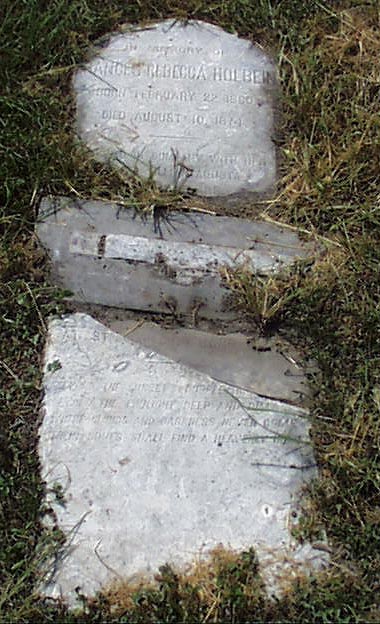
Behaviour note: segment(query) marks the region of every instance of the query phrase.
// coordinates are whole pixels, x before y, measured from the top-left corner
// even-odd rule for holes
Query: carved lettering
[[[116,403],[116,399],[103,398],[105,399],[101,399],[100,403],[102,408],[108,410],[114,408]]]
[[[85,68],[77,72],[78,114],[80,135],[101,160],[134,168],[144,177],[153,172],[158,183],[166,187],[172,184],[181,168],[178,184],[190,187],[209,197],[245,192],[272,192],[276,181],[276,151],[273,139],[274,131],[273,98],[278,80],[273,62],[261,49],[229,35],[214,36],[202,27],[188,37],[183,35],[182,28],[191,32],[193,27],[175,24],[172,30],[162,30],[158,25],[152,41],[150,29],[135,36],[131,33],[120,34],[120,40],[106,45]],[[220,160],[213,163],[208,157],[217,146],[220,151]]]
[[[147,111],[145,112],[138,112],[134,115],[133,120],[135,122],[146,122],[154,124],[161,123],[174,123],[178,124],[183,123],[184,117],[181,113],[173,112],[159,112]]]
[[[104,391],[114,392],[118,392],[120,390],[120,386],[121,386],[120,382],[112,382],[104,385],[103,388]]]
[[[156,433],[158,432],[152,433],[139,432],[134,435],[134,440],[138,442],[159,443],[163,441],[164,437],[162,432],[160,433]]]
[[[203,65],[196,66],[180,64],[166,64],[160,65],[156,63],[152,63],[147,65],[146,66],[146,72],[148,77],[153,78],[160,78],[182,80],[207,80],[207,68]]]
[[[150,101],[169,102],[173,102],[192,103],[196,100],[196,96],[195,92],[188,90],[190,91],[179,90],[181,91],[173,91],[165,89],[166,90],[154,90],[136,91],[133,96],[134,100]]]
[[[124,111],[110,110],[103,110],[102,113],[102,119],[105,120],[115,120],[120,121],[126,119],[126,112]]]
[[[171,439],[172,442],[186,442],[184,443],[194,442],[196,438],[195,434],[191,433],[173,433]]]
[[[215,125],[225,127],[234,128],[238,128],[242,127],[243,123],[241,118],[233,117],[228,115],[228,114],[226,115],[218,115],[214,117],[214,121]]]
[[[215,81],[248,83],[258,85],[274,85],[276,80],[275,75],[273,71],[259,69],[226,67],[227,66],[214,66],[210,72],[205,64],[193,65],[176,63],[172,64],[168,63],[123,63],[115,61],[106,61],[95,66],[94,70],[94,74],[102,77],[109,76],[115,76],[138,77],[145,76],[149,78],[183,80],[204,80],[211,79]],[[106,91],[105,94],[109,95],[111,91]]]
[[[202,47],[183,46],[170,46],[157,45],[153,46],[149,46],[153,53],[167,57],[167,56],[179,54],[186,56],[190,56],[197,55],[201,54],[203,49]]]
[[[48,437],[53,440],[54,439],[65,441],[83,442],[84,441],[99,440],[120,441],[122,440],[122,436],[120,432],[102,431],[91,431],[87,433],[80,431],[68,431],[58,430],[58,431],[50,431]]]
[[[221,445],[226,443],[227,444],[236,444],[241,442],[242,438],[242,437],[236,434],[232,433],[227,433],[229,434],[218,434],[214,437],[213,442],[215,444]]]
[[[232,171],[215,169],[213,170],[208,170],[198,171],[193,177],[198,179],[217,180],[237,180],[242,179],[238,171]]]
[[[109,61],[105,62],[102,62],[95,66],[93,71],[96,76],[104,77],[108,75],[113,76],[140,77],[141,73],[141,67],[138,65],[134,65],[126,63],[122,63],[115,61]]]
[[[273,72],[266,70],[260,70],[240,68],[233,68],[221,66],[213,67],[213,72],[212,76],[214,81],[235,82],[251,83],[257,85],[263,85],[261,84],[271,85],[275,85],[275,76]]]

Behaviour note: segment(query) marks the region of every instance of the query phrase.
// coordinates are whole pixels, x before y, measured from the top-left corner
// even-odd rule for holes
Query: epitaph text
[[[133,167],[143,175],[154,173],[160,183],[166,186],[191,187],[208,196],[227,195],[244,191],[264,192],[272,188],[275,181],[275,149],[272,141],[273,125],[273,100],[276,88],[276,72],[272,62],[261,49],[212,25],[190,21],[186,26],[166,21],[144,30],[135,30],[114,36],[85,67],[77,72],[74,82],[77,100],[78,130],[81,137],[101,160],[111,160],[115,165]]]

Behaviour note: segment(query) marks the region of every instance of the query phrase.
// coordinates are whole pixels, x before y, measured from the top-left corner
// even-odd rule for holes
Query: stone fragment
[[[239,550],[254,546],[262,563],[263,574],[276,575],[277,565],[286,576],[321,564],[324,557],[309,544],[297,545],[290,534],[290,527],[298,513],[299,488],[317,474],[308,432],[307,412],[218,382],[137,345],[107,329],[87,315],[73,314],[50,322],[44,360],[44,398],[39,450],[42,469],[50,494],[49,502],[56,514],[58,524],[68,537],[66,548],[45,578],[44,595],[61,596],[75,604],[76,588],[89,596],[113,580],[141,573],[153,574],[164,562],[182,567],[218,545]]]
[[[141,28],[133,28],[111,36],[107,43],[97,48],[90,61],[75,73],[74,88],[76,97],[78,134],[99,160],[137,170],[140,175],[147,176],[153,172],[158,182],[165,187],[192,187],[205,196],[223,196],[245,192],[268,192],[274,188],[276,180],[276,152],[273,140],[274,99],[277,81],[274,63],[260,47],[207,23],[189,21],[186,25],[169,20]]]
[[[243,266],[254,272],[264,274],[276,271],[300,258],[315,252],[313,247],[304,243],[290,230],[262,222],[252,222],[230,217],[218,217],[205,214],[174,212],[157,224],[152,216],[142,219],[132,209],[122,210],[115,204],[96,201],[77,202],[69,199],[62,198],[54,200],[44,199],[41,205],[37,235],[51,256],[53,277],[58,285],[72,292],[74,300],[124,308],[218,318],[230,318],[237,314],[231,309],[231,296],[223,281],[223,267],[237,268]]]
[[[261,339],[257,347],[254,339],[250,340],[247,336],[237,332],[225,335],[220,335],[196,329],[180,327],[170,328],[147,321],[136,323],[135,319],[110,321],[109,327],[122,335],[126,334],[130,340],[205,374],[217,380],[269,398],[285,401],[301,405],[309,393],[307,379],[300,363],[301,359],[293,347],[279,338]]]

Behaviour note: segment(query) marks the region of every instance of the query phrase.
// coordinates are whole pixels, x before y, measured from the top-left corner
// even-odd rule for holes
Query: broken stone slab
[[[77,133],[98,160],[134,170],[146,178],[153,172],[158,182],[165,187],[191,187],[206,196],[223,196],[245,192],[268,193],[276,187],[276,151],[274,141],[274,100],[277,89],[276,66],[262,48],[210,24],[197,21],[184,23],[168,20],[146,27],[133,27],[110,36],[107,42],[94,49],[91,60],[76,72],[73,83],[77,110]]]
[[[291,345],[278,337],[262,339],[256,345],[256,341],[239,332],[221,335],[197,329],[180,327],[164,327],[154,322],[129,320],[114,320],[107,324],[113,331],[127,335],[128,339],[209,376],[214,379],[265,397],[290,402],[294,404],[302,405],[309,394],[309,390],[305,372],[300,363],[301,357]]]
[[[280,564],[285,577],[323,565],[325,555],[308,544],[301,546],[294,541],[289,529],[297,516],[300,488],[317,474],[309,433],[309,424],[306,411],[222,384],[116,334],[82,313],[50,321],[44,357],[44,398],[39,450],[43,476],[47,480],[49,505],[53,508],[59,526],[67,536],[66,548],[46,573],[43,593],[75,602],[77,588],[86,595],[92,595],[112,581],[142,573],[153,574],[166,562],[178,567],[186,565],[218,546],[239,550],[254,546],[259,556],[264,577],[273,579]]]
[[[130,209],[121,210],[116,204],[97,201],[76,201],[66,198],[44,199],[41,203],[37,235],[49,253],[52,261],[52,277],[58,285],[73,292],[73,300],[131,309],[181,314],[209,318],[230,318],[236,315],[231,306],[231,294],[224,282],[222,272],[225,267],[233,268],[244,267],[256,273],[269,274],[315,252],[315,248],[301,241],[294,232],[273,224],[243,220],[237,218],[212,216],[207,214],[174,212],[157,225],[153,215],[143,219]]]

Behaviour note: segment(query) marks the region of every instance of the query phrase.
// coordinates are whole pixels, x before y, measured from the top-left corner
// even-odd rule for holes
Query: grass
[[[108,2],[77,0],[2,0],[0,26],[2,46],[0,109],[2,165],[1,169],[0,318],[1,329],[0,524],[2,533],[0,553],[0,616],[4,621],[121,622],[354,622],[379,622],[380,535],[379,428],[380,396],[380,186],[380,106],[380,14],[377,0],[316,1],[216,0],[212,2],[164,0],[112,0]],[[330,240],[326,254],[313,263],[297,265],[290,273],[263,283],[244,273],[228,277],[241,309],[263,333],[279,328],[298,341],[317,362],[321,372],[312,406],[313,438],[321,479],[313,487],[310,500],[318,523],[326,528],[333,549],[331,569],[318,577],[296,581],[279,602],[265,600],[253,552],[233,556],[217,553],[209,566],[181,576],[165,566],[155,586],[116,589],[95,601],[85,602],[82,614],[69,613],[63,605],[40,601],[34,595],[38,558],[62,538],[57,530],[47,531],[39,524],[43,492],[36,452],[41,384],[39,361],[49,314],[63,309],[60,294],[46,282],[45,260],[34,240],[33,226],[40,197],[47,193],[118,200],[145,210],[152,206],[174,208],[183,198],[159,191],[153,181],[147,185],[95,163],[74,138],[72,122],[75,108],[70,94],[71,71],[83,61],[91,44],[123,23],[170,17],[205,19],[269,47],[278,59],[283,98],[279,144],[282,180],[276,199],[259,205],[264,218],[281,220],[311,236]]]

